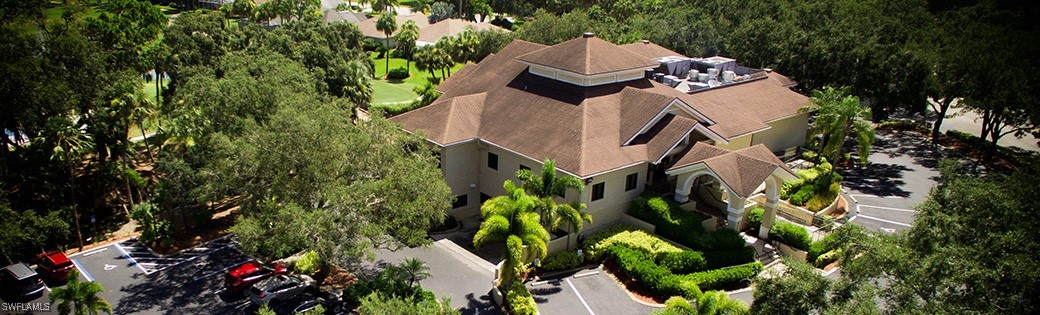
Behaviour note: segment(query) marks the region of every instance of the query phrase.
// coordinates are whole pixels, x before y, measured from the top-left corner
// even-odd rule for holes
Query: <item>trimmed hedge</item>
[[[769,238],[780,242],[797,249],[809,251],[812,241],[807,231],[803,228],[797,225],[786,222],[780,221],[775,223],[769,233]]]
[[[401,80],[405,79],[409,77],[409,70],[406,68],[402,67],[398,67],[398,68],[391,69],[387,74],[387,79],[390,80]]]
[[[622,245],[612,245],[607,250],[615,259],[618,263],[622,271],[629,276],[634,278],[647,288],[659,294],[670,296],[676,295],[688,297],[693,297],[697,296],[701,293],[697,283],[682,276],[674,274],[666,268],[656,264],[650,255],[635,249],[628,248]]]
[[[754,278],[763,267],[759,261],[744,265],[722,269],[713,270],[695,273],[683,276],[684,279],[697,283],[701,291],[717,289],[727,284],[735,283],[740,281]]]
[[[540,268],[547,271],[553,271],[570,269],[576,267],[582,263],[582,257],[573,251],[564,251],[562,252],[554,253],[547,256],[543,261]]]
[[[717,250],[736,249],[744,246],[744,241],[736,231],[724,229],[706,234],[700,223],[707,219],[696,213],[686,211],[676,202],[652,192],[645,192],[633,201],[628,213],[634,217],[655,225],[657,234],[683,245],[696,250]]]
[[[519,315],[532,315],[537,314],[537,305],[532,295],[520,281],[515,281],[506,294],[506,302],[512,310],[512,314]]]
[[[673,273],[684,274],[706,270],[707,263],[702,253],[694,251],[684,251],[680,252],[666,252],[657,256],[658,263]]]
[[[751,247],[746,247],[733,250],[709,251],[703,253],[707,263],[706,266],[706,270],[715,269],[731,266],[746,264],[755,261],[755,249]]]
[[[595,260],[600,258],[611,245],[623,245],[629,248],[636,249],[644,253],[655,256],[664,252],[681,252],[683,250],[661,239],[646,232],[630,226],[620,225],[597,233],[586,239],[584,246],[585,253],[591,259]]]

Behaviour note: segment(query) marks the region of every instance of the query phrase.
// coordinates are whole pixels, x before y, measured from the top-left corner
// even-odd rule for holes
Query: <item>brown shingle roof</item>
[[[620,47],[643,56],[648,59],[654,59],[664,57],[672,56],[687,57],[683,55],[648,41],[643,42],[620,45]]]
[[[672,170],[700,163],[704,164],[736,194],[743,197],[748,197],[775,171],[779,168],[794,176],[793,172],[781,161],[770,152],[768,148],[761,144],[735,151],[728,151],[702,142],[698,142],[668,170]]]
[[[518,57],[518,60],[584,75],[590,75],[642,68],[657,67],[659,63],[603,40],[595,37],[580,37],[547,48]]]
[[[771,72],[767,78],[717,88],[688,95],[693,102],[712,104],[725,107],[737,112],[746,113],[751,119],[761,122],[769,122],[796,114],[799,108],[809,105],[809,99],[805,96],[791,91],[786,85],[791,80]]]
[[[700,102],[673,88],[650,80],[642,79],[590,87],[581,87],[530,74],[526,71],[528,66],[516,59],[537,51],[547,51],[543,45],[516,40],[497,53],[489,56],[479,63],[466,66],[443,82],[438,89],[444,93],[438,101],[426,107],[389,118],[410,131],[424,130],[430,140],[445,145],[475,138],[516,152],[537,161],[553,159],[561,170],[584,177],[638,163],[655,162],[700,122],[724,137],[743,134],[769,127],[743,113],[714,103]],[[641,138],[628,145],[621,145],[677,98],[688,104],[697,113],[707,117],[709,121],[691,119],[681,114],[655,125]]]
[[[391,37],[398,32],[399,32],[404,23],[409,20],[415,21],[416,24],[421,30],[431,25],[429,22],[427,15],[416,12],[409,14],[396,15],[397,28]],[[378,17],[372,17],[358,24],[359,28],[364,35],[368,37],[379,38],[384,38],[386,35],[381,31],[376,28]]]

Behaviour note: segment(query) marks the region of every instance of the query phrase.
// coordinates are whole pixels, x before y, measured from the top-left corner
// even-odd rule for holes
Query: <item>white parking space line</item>
[[[78,255],[89,256],[98,253],[102,252],[108,249],[107,245],[106,247],[97,248],[90,250],[73,254],[72,255],[68,255],[68,257],[73,257]]]
[[[907,227],[912,227],[910,224],[889,220],[879,218],[861,214],[860,213],[857,217],[857,218],[861,217],[867,219],[883,222],[897,225]]]
[[[132,263],[131,264],[137,267],[143,272],[146,274],[151,274],[151,272],[150,272],[143,267],[134,260],[134,258],[130,255],[117,243],[112,245],[116,247],[116,249],[122,254],[124,258],[125,258]]]
[[[906,212],[912,213],[916,213],[917,211],[909,209],[898,208],[886,207],[880,206],[866,205],[861,204],[860,207],[864,207],[881,209],[888,210]]]
[[[216,271],[197,277],[194,278],[193,281],[197,281],[201,279],[207,278],[211,276],[216,274],[221,273],[229,269],[244,263],[245,263],[252,260],[250,259],[245,259],[247,260],[240,261],[223,268],[220,270]]]
[[[595,314],[587,303],[570,280],[571,279],[565,279],[565,280],[569,286],[576,295],[586,309],[589,313],[591,315],[595,315]]]
[[[74,259],[70,259],[83,276],[90,282],[94,282],[94,279],[87,269],[85,269],[78,261]]]

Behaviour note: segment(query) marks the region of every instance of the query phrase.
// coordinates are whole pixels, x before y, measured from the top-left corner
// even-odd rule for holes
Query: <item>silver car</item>
[[[278,275],[259,282],[249,289],[249,295],[252,302],[258,305],[263,305],[272,301],[282,301],[290,299],[308,290],[312,290],[316,289],[315,282],[311,277],[304,275]]]

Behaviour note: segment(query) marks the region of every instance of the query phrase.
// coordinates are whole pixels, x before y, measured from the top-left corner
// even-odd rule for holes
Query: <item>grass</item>
[[[150,82],[144,82],[142,86],[143,92],[147,96],[149,100],[155,100],[158,93],[158,91],[155,86],[154,81]],[[128,133],[129,137],[138,137],[142,135],[140,127],[136,123],[132,123],[128,129]],[[152,133],[156,131],[154,124],[151,124],[150,128],[146,128],[145,132]],[[163,83],[163,89],[167,86],[169,81],[165,80]]]
[[[406,104],[419,96],[412,90],[429,82],[431,75],[429,72],[416,70],[414,62],[409,65],[411,76],[403,80],[385,80],[386,68],[386,58],[376,58],[378,53],[370,53],[369,57],[373,60],[375,66],[374,73],[374,78],[371,82],[373,91],[372,107],[395,108],[408,105]],[[406,60],[402,58],[390,58],[389,65],[389,69],[402,68],[406,66]],[[452,73],[458,71],[464,64],[456,64],[451,70]]]

